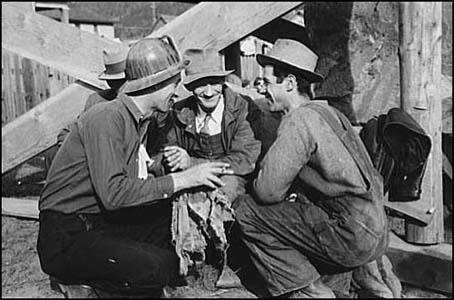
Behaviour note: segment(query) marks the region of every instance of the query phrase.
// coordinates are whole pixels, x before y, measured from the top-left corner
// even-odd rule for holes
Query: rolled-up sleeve
[[[284,200],[291,185],[304,165],[309,161],[312,152],[316,150],[316,145],[307,130],[304,119],[299,112],[294,112],[293,115],[284,118],[278,130],[278,134],[276,140],[270,148],[263,160],[257,177],[254,182],[253,186],[258,201],[265,203],[276,203]]]
[[[112,112],[99,115],[95,118],[86,118],[78,121],[85,150],[90,175],[94,189],[104,207],[108,210],[113,210],[125,207],[135,206],[153,202],[157,200],[170,197],[173,193],[174,187],[173,180],[169,175],[158,177],[150,177],[143,179],[128,175],[127,154],[122,135],[123,134],[126,121],[118,114]]]

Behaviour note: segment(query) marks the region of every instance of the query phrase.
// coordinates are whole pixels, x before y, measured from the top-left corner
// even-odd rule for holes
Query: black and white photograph
[[[2,298],[325,298],[452,298],[452,2],[128,2],[2,1]]]

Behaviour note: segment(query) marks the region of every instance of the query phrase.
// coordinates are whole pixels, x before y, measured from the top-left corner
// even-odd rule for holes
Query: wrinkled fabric
[[[401,298],[402,288],[401,284],[399,280],[392,270],[392,265],[389,259],[386,255],[383,255],[376,260],[375,260],[358,268],[353,271],[353,284],[359,292],[365,291],[374,296],[380,298]]]
[[[189,267],[193,265],[197,262],[203,262],[205,259],[205,250],[208,239],[213,241],[216,250],[221,252],[225,262],[225,253],[228,247],[226,235],[223,222],[234,221],[234,212],[226,195],[221,190],[217,189],[213,191],[205,191],[185,192],[175,197],[173,203],[171,231],[172,235],[172,241],[175,246],[176,253],[180,260],[180,275],[187,275]]]

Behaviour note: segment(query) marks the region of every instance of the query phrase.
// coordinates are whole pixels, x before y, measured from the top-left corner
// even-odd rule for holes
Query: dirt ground
[[[2,216],[2,298],[64,298],[62,294],[56,292],[51,289],[47,275],[41,271],[36,249],[36,244],[38,229],[38,222],[34,220],[19,218]],[[226,289],[216,289],[214,286],[215,270],[209,268],[205,268],[203,273],[203,277],[209,280],[197,279],[192,277],[188,278],[188,285],[168,290],[170,298],[257,298],[255,295],[244,288]],[[404,285],[404,298],[411,298],[415,297],[424,298],[447,298],[449,297],[436,293],[422,290],[418,288]]]
[[[30,219],[2,216],[2,298],[64,298],[63,295],[51,289],[48,276],[42,272],[37,254],[36,245],[38,230],[38,221]],[[214,268],[206,266],[199,277],[189,276],[187,280],[187,285],[166,290],[170,298],[257,298],[257,294],[253,289],[247,290],[246,288],[222,289],[215,288],[214,283],[218,274]],[[2,175],[2,197],[20,197],[38,199],[45,175],[44,171],[45,160],[38,157],[24,164],[9,174]],[[444,295],[414,287],[403,285],[403,298],[449,298]],[[255,286],[255,279],[247,278],[251,283]],[[249,288],[250,284],[243,283]]]

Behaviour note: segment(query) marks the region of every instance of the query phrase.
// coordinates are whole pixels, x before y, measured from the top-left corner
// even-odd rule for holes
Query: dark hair
[[[297,84],[297,89],[300,94],[307,94],[311,100],[312,98],[313,100],[314,96],[311,87],[311,83],[301,76],[301,75],[284,68],[275,66],[273,72],[277,79],[277,83],[282,83],[285,77],[286,77],[291,74],[295,76]]]

